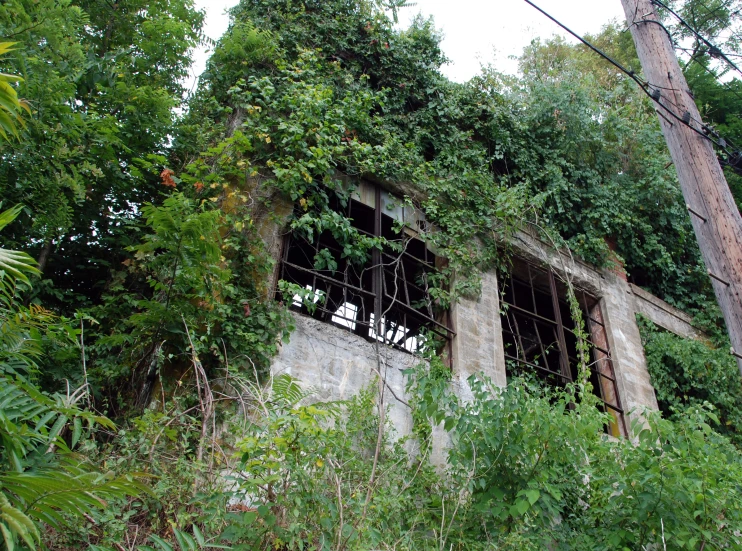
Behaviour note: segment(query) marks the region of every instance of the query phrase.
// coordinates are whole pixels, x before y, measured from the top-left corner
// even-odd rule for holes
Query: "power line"
[[[727,90],[742,100],[742,95],[736,90],[729,85],[729,83],[723,82],[718,80],[718,75],[696,57],[692,57],[689,61],[688,64],[695,62],[699,66],[706,72],[710,75],[720,84]]]
[[[733,62],[729,58],[724,52],[704,37],[693,27],[687,22],[677,13],[669,7],[659,0],[649,0],[654,4],[666,10],[678,19],[678,21],[695,35],[697,39],[709,48],[709,55],[712,57],[718,57],[722,59],[739,73],[742,74],[742,70]]]
[[[687,110],[682,117],[665,105],[660,100],[663,96],[661,92],[662,87],[656,86],[639,78],[633,70],[628,69],[552,16],[530,0],[523,0],[577,39],[590,49],[602,57],[628,76],[638,84],[644,93],[678,122],[686,126],[702,137],[708,140],[725,152],[730,159],[734,157],[727,148],[729,141],[721,137],[714,129],[691,117]],[[701,126],[702,130],[694,127],[691,122],[695,122]],[[668,97],[664,99],[679,109]],[[639,22],[649,22],[649,20],[640,20]],[[718,141],[710,136],[719,137]],[[655,90],[650,90],[651,86]]]

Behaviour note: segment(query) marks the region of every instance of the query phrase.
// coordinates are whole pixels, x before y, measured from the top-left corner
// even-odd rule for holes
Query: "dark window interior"
[[[308,298],[294,297],[292,308],[305,314],[346,329],[370,341],[375,339],[399,349],[414,353],[419,352],[434,339],[436,348],[447,346],[453,334],[448,327],[447,314],[438,310],[428,291],[428,278],[444,261],[436,256],[422,240],[417,238],[415,229],[426,223],[420,212],[402,204],[380,188],[365,183],[346,206],[335,204],[335,209],[348,217],[353,227],[370,236],[381,236],[401,246],[402,252],[388,248],[371,252],[365,262],[351,262],[343,253],[343,248],[328,230],[311,241],[295,232],[285,238],[280,278],[308,290]],[[328,251],[337,266],[335,270],[316,268],[315,259],[322,250]],[[382,319],[378,327],[376,319]]]
[[[508,377],[531,375],[552,386],[563,386],[577,379],[578,357],[578,340],[567,300],[567,286],[549,269],[544,269],[516,259],[510,273],[503,281],[502,324]],[[610,434],[619,436],[627,434],[604,322],[599,301],[584,291],[576,290],[576,294],[581,307],[588,337],[590,377],[594,392],[600,400],[601,408],[613,418],[605,430]]]

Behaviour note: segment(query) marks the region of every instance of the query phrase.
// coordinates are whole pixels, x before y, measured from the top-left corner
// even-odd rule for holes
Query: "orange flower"
[[[161,172],[160,176],[162,180],[163,185],[167,187],[176,188],[176,183],[172,177],[175,173],[171,170],[166,168]]]
[[[194,184],[194,187],[197,193],[201,193],[204,189],[204,184],[201,182],[199,181]]]

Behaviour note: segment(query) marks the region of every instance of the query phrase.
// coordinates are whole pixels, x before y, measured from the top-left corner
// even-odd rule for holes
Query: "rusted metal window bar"
[[[532,369],[543,376],[554,377],[560,386],[573,381],[577,374],[577,342],[580,337],[568,316],[569,326],[563,318],[563,310],[568,315],[568,304],[561,295],[556,276],[551,269],[547,270],[519,261],[509,275],[503,294],[503,334],[506,345],[505,358],[513,365]],[[614,369],[599,301],[578,289],[577,294],[587,326],[590,355],[589,369],[594,391],[604,411],[612,413],[613,421],[607,427],[607,433],[626,436],[627,432]],[[547,327],[554,333],[545,340],[543,332]],[[558,354],[558,362],[554,358],[554,353]],[[512,353],[507,347],[516,348]]]
[[[447,316],[436,316],[433,302],[428,293],[427,274],[435,269],[436,258],[420,240],[391,231],[392,219],[381,211],[381,192],[377,187],[375,197],[375,209],[351,199],[346,209],[337,209],[349,215],[356,230],[366,235],[384,237],[392,242],[406,239],[402,251],[373,249],[369,260],[361,266],[355,265],[343,256],[343,250],[331,235],[324,234],[317,236],[311,241],[300,235],[288,235],[284,241],[280,271],[280,278],[311,290],[314,294],[313,304],[291,304],[292,308],[314,317],[348,329],[368,340],[378,339],[398,349],[414,352],[426,343],[420,338],[423,330],[429,331],[448,345],[454,334],[448,325]],[[315,259],[322,249],[328,251],[337,264],[337,270],[315,269]],[[407,245],[418,242],[416,254],[410,254]],[[421,284],[416,281],[412,277],[418,277]]]

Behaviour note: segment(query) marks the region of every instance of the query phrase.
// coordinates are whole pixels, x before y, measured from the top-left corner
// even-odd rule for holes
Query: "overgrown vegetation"
[[[663,330],[648,320],[640,318],[640,326],[646,360],[661,411],[671,420],[691,406],[698,407],[709,405],[713,407],[720,419],[719,432],[726,435],[739,447],[742,442],[740,431],[742,424],[742,387],[736,363],[725,346],[716,347],[712,343],[683,338]]]
[[[363,234],[330,206],[346,202],[359,177],[384,183],[422,209],[438,230],[422,234],[449,264],[430,280],[438,307],[444,309],[462,294],[477,294],[479,271],[504,263],[503,238],[527,225],[598,265],[613,262],[613,248],[632,279],[674,304],[694,310],[715,336],[723,331],[652,106],[621,76],[559,39],[535,43],[523,54],[520,77],[508,77],[488,68],[466,85],[450,82],[438,71],[445,60],[433,22],[418,17],[407,30],[396,31],[389,16],[404,3],[363,0],[241,0],[193,95],[184,100],[183,80],[204,19],[190,1],[11,0],[0,5],[0,137],[0,193],[7,209],[0,217],[0,479],[0,548],[190,550],[228,546],[237,549],[703,549],[740,548],[742,464],[738,446],[738,380],[722,352],[674,340],[645,326],[647,354],[666,419],[650,413],[636,429],[636,442],[607,440],[589,392],[580,386],[554,393],[517,380],[504,391],[472,378],[473,399],[465,404],[449,393],[447,370],[436,357],[410,376],[415,435],[399,441],[386,421],[377,393],[368,390],[347,403],[314,403],[291,378],[268,379],[268,363],[291,331],[291,316],[273,294],[274,227],[311,235],[330,230],[350,260],[362,264],[374,249],[395,245]],[[689,65],[699,103],[728,131],[737,129],[737,104]],[[609,26],[594,40],[627,65],[635,58],[628,34]],[[451,438],[446,471],[429,464],[441,422]],[[725,2],[703,20],[711,28],[733,28],[738,18]]]

